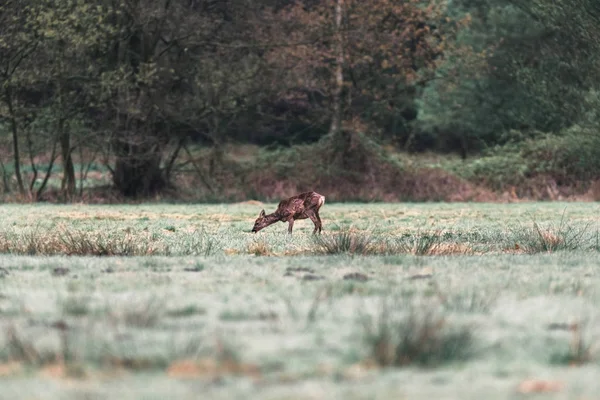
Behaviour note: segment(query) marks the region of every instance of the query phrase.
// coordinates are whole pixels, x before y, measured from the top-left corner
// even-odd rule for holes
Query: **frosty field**
[[[452,204],[327,204],[320,210],[325,233],[315,240],[310,220],[298,221],[290,238],[286,224],[276,224],[255,235],[248,232],[261,209],[272,212],[276,205],[248,203],[229,205],[145,205],[112,206],[2,205],[0,214],[0,399],[166,399],[335,399],[522,399],[597,399],[600,392],[600,274],[599,205],[595,203]]]

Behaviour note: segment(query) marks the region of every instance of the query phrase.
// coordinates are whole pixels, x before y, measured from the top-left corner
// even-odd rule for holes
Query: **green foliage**
[[[454,174],[501,192],[548,175],[560,187],[597,178],[599,169],[597,158],[598,94],[599,14],[592,0],[577,0],[574,7],[567,0],[472,0],[413,2],[399,6],[384,0],[368,5],[354,1],[344,5],[343,121],[341,135],[324,135],[331,121],[332,74],[335,67],[332,8],[322,0],[305,7],[297,2],[271,2],[261,7],[233,1],[204,9],[196,2],[130,2],[25,0],[0,5],[0,135],[2,186],[6,192],[18,187],[21,199],[40,200],[47,188],[54,190],[47,197],[70,201],[78,188],[84,191],[86,173],[102,162],[105,173],[98,186],[111,181],[120,195],[133,197],[164,193],[177,198],[183,185],[204,188],[189,195],[213,201],[247,198],[274,199],[313,185],[326,188],[335,200],[448,200],[458,180],[426,171],[409,171],[401,155],[393,157],[376,140],[385,139],[408,150],[459,151],[463,157],[483,155],[453,170]],[[236,163],[226,142],[231,138],[238,142],[293,144],[310,142],[314,145],[265,149],[253,160]],[[214,146],[214,150],[198,155],[190,152],[191,144]],[[444,192],[439,181],[451,181]]]
[[[418,100],[420,113],[416,125],[417,142],[433,135],[437,148],[445,150],[461,150],[472,154],[493,145],[504,144],[504,132],[511,130],[555,132],[580,122],[588,111],[595,109],[585,102],[588,91],[595,90],[598,81],[597,52],[592,50],[598,45],[597,13],[587,13],[585,7],[595,9],[589,0],[581,0],[576,7],[567,1],[487,0],[475,2],[465,0],[454,2],[451,13],[459,16],[468,13],[470,20],[468,28],[461,31],[453,47],[448,50],[438,70],[439,79],[431,82]],[[589,30],[580,28],[585,25]]]
[[[529,142],[521,152],[522,159],[529,160],[529,168],[532,173],[547,174],[559,181],[576,180],[585,181],[597,178],[600,174],[600,138],[596,130],[576,125],[561,132],[557,135],[549,135],[543,140]]]
[[[542,181],[547,178],[554,180],[559,185],[572,185],[593,180],[600,176],[600,138],[593,129],[576,125],[559,133],[546,135],[538,133],[534,138],[526,139],[521,142],[515,142],[511,140],[508,144],[490,149],[481,157],[453,166],[452,170],[457,174],[468,180],[499,191],[510,189],[513,186],[524,186],[530,182],[537,183],[538,179]]]
[[[469,160],[467,162],[458,164],[451,167],[452,171],[464,178],[472,182],[483,185],[493,190],[505,190],[513,185],[523,184],[528,176],[529,171],[526,162],[521,155],[516,145],[508,145],[490,150],[480,157]]]

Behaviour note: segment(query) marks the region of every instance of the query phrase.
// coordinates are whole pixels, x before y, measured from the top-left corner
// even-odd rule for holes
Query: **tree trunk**
[[[461,158],[462,160],[466,160],[468,155],[468,141],[465,133],[462,133],[460,137],[460,152]]]
[[[343,76],[344,54],[343,36],[341,31],[343,10],[344,6],[344,0],[336,0],[335,13],[335,50],[336,56],[335,73],[335,83],[333,91],[333,102],[332,119],[329,133],[333,136],[336,136],[341,131],[342,109],[342,95],[344,80]]]
[[[56,157],[57,145],[58,140],[57,140],[56,136],[53,141],[50,162],[44,178],[40,186],[37,191],[35,198],[40,199],[42,194],[46,187],[50,177],[52,173],[52,171]]]
[[[2,172],[2,176],[3,190],[4,193],[10,193],[10,184],[6,168],[3,162],[0,159],[0,168]]]
[[[12,96],[11,90],[7,88],[5,92],[6,100],[9,111],[12,135],[13,145],[13,154],[15,174],[16,176],[19,190],[22,195],[26,195],[26,191],[24,186],[21,172],[19,148],[18,135],[18,127],[13,105]]]
[[[120,148],[117,154],[117,158],[113,175],[113,183],[115,187],[123,196],[135,198],[156,194],[166,187],[166,183],[160,167],[162,155],[159,149],[154,146],[147,148],[145,146],[134,144],[121,144]]]
[[[65,122],[62,118],[59,122],[59,129],[61,152],[63,163],[63,177],[61,185],[61,191],[66,201],[72,200],[74,193],[75,195],[76,187],[74,165],[73,163],[70,136],[69,132],[65,128]]]
[[[31,130],[27,129],[25,132],[27,147],[32,173],[29,184],[28,190],[30,200],[37,201],[37,198],[34,197],[34,190],[35,184],[37,180],[38,174],[38,170],[36,164],[35,157],[36,155],[34,150],[33,141],[31,134]]]

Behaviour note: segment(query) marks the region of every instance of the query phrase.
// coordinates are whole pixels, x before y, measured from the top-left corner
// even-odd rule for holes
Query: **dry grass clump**
[[[247,246],[247,252],[256,256],[267,256],[272,255],[272,252],[270,247],[266,241],[264,240],[255,240]]]
[[[568,345],[564,350],[551,355],[551,362],[557,364],[572,365],[583,365],[597,360],[599,344],[597,339],[585,334],[586,326],[586,321],[580,321],[580,322],[566,325],[566,329],[571,332],[571,338]]]
[[[54,231],[44,232],[35,230],[22,234],[14,234],[4,233],[0,234],[0,252],[5,253],[27,255],[65,255],[88,256],[143,256],[166,252],[167,250],[154,242],[149,234],[145,233],[135,235],[129,232],[111,232],[97,231],[91,232],[70,228],[62,228]]]
[[[461,243],[439,243],[430,249],[427,253],[427,255],[462,255],[473,254],[473,249],[469,246],[465,244]]]
[[[418,232],[415,234],[407,234],[397,239],[394,244],[397,253],[411,254],[416,255],[431,255],[442,242],[442,232],[438,230],[433,232]]]
[[[448,255],[457,255],[472,254],[473,250],[469,245],[455,242],[445,242],[441,231],[427,232],[420,232],[416,234],[406,234],[400,237],[392,237],[378,236],[372,233],[356,231],[347,228],[337,232],[314,237],[313,253],[319,254],[382,255],[410,254],[419,256]]]
[[[422,232],[420,231],[415,234],[406,234],[400,237],[387,241],[383,247],[381,254],[408,254],[420,256],[460,255],[473,254],[473,250],[470,245],[453,241],[447,240],[442,231],[438,230],[431,232]]]
[[[143,328],[153,327],[157,325],[165,313],[164,307],[164,303],[161,299],[153,298],[142,301],[129,301],[126,306],[122,308],[121,313],[112,316],[120,320],[128,326]]]
[[[515,231],[510,239],[509,247],[530,254],[545,252],[568,251],[598,249],[598,232],[594,236],[590,229],[590,223],[583,226],[577,226],[565,220],[564,212],[560,222],[557,226],[543,227],[534,220],[532,228],[525,228]]]
[[[340,254],[361,255],[376,254],[382,249],[375,243],[374,237],[370,234],[361,232],[357,232],[350,229],[344,229],[337,232],[319,235],[314,237],[314,252],[318,254],[327,254],[331,255]]]

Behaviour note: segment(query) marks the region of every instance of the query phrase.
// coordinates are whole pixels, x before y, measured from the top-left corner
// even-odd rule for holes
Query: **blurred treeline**
[[[195,187],[199,199],[274,198],[300,189],[342,188],[333,198],[376,199],[451,200],[450,191],[471,184],[493,192],[519,191],[524,196],[555,198],[563,187],[586,191],[600,175],[600,1],[585,0],[4,0],[0,5],[0,167],[2,192],[20,199],[58,198],[72,201],[94,186],[93,176],[118,197],[141,197]],[[456,158],[460,162],[416,165],[414,159],[431,159],[432,154]],[[436,188],[445,183],[451,186],[440,193]],[[544,183],[533,191],[531,181]]]

